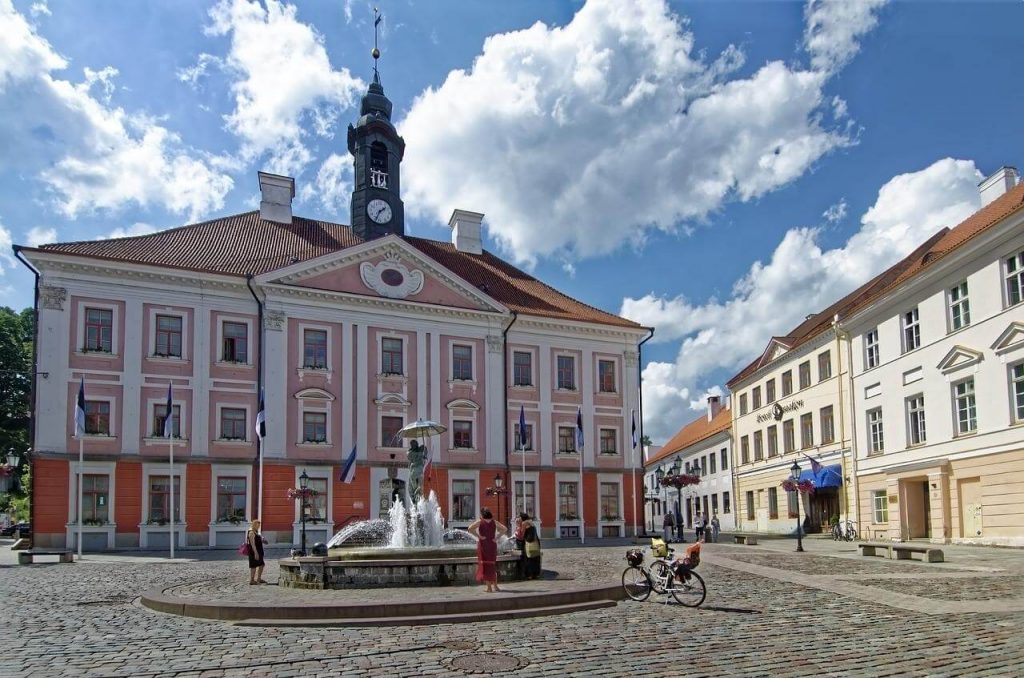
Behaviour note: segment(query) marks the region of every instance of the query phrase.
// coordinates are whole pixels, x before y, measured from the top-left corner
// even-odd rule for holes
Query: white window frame
[[[924,396],[922,392],[905,398],[905,407],[907,426],[907,443],[908,447],[923,445],[927,442],[927,435]]]
[[[380,439],[383,433],[383,428],[382,421],[383,417],[397,417],[402,419],[403,427],[408,423],[407,418],[404,412],[397,412],[393,410],[386,411],[379,408],[377,416],[377,426],[378,440],[373,442],[376,443],[375,447],[380,450],[403,450],[404,446],[400,444],[397,446],[386,446],[380,443]]]
[[[876,327],[864,334],[864,347],[865,371],[878,367],[880,363],[880,353],[878,327]]]
[[[242,403],[220,402],[216,404],[216,432],[217,436],[212,442],[223,444],[247,445],[253,443],[249,435],[254,435],[254,431],[250,431],[250,424],[253,423],[251,417],[251,408],[249,404]],[[231,409],[243,409],[246,413],[244,430],[245,434],[244,440],[235,440],[223,438],[222,424],[222,410],[226,408]]]
[[[819,377],[819,383],[832,377],[832,371],[831,354],[830,350],[826,350],[818,354],[817,358]],[[823,363],[827,368],[827,374],[822,375],[822,369]],[[822,359],[827,357],[827,361]]]
[[[482,508],[481,486],[479,472],[474,470],[465,470],[451,469],[448,474],[448,514],[450,518],[448,522],[449,527],[458,527],[464,529],[477,519]],[[454,510],[454,496],[453,489],[455,481],[472,481],[474,488],[474,515],[468,519],[456,518]]]
[[[978,430],[977,411],[977,395],[973,376],[957,381],[951,384],[951,388],[954,422],[954,437],[966,436],[975,434]],[[962,430],[960,418],[960,398],[969,399],[968,410],[969,414],[973,413],[969,420],[973,425],[966,430]],[[958,396],[958,388],[968,384],[970,385],[970,393],[966,392],[963,396]]]
[[[597,446],[598,456],[609,457],[621,456],[622,452],[621,427],[613,425],[598,425],[598,434],[596,438]],[[601,430],[609,430],[614,432],[615,451],[611,453],[604,452],[600,449],[601,445]]]
[[[1016,390],[1017,384],[1019,384],[1022,392],[1022,398],[1024,398],[1024,362],[1016,362],[1008,366],[1009,391],[1011,402],[1011,422],[1017,424],[1024,423],[1024,405],[1018,406]],[[1023,374],[1019,377],[1015,377],[1014,371],[1019,368]]]
[[[215,364],[219,366],[252,366],[256,349],[256,338],[254,332],[254,324],[252,319],[241,316],[218,315],[217,320],[217,341],[215,347]],[[232,362],[224,360],[223,349],[224,327],[225,322],[244,324],[248,327],[246,336],[247,344],[247,354],[245,362]]]
[[[148,441],[159,441],[164,444],[169,444],[169,440],[161,435],[155,435],[151,427],[155,417],[155,409],[159,406],[166,406],[166,397],[152,397],[146,399],[146,408],[147,418],[144,424],[144,433],[143,438]],[[179,431],[182,436],[173,438],[174,444],[183,443],[188,440],[187,431],[188,418],[191,407],[186,405],[185,401],[175,399],[172,404],[178,406],[180,412]]]
[[[952,287],[946,289],[947,312],[947,320],[949,327],[948,331],[952,332],[969,327],[971,323],[970,316],[970,308],[969,287],[968,280],[964,279]],[[958,309],[961,324],[957,327],[957,313]],[[957,297],[954,295],[962,295],[962,296]]]
[[[561,526],[580,526],[584,508],[582,504],[582,495],[580,485],[580,479],[577,472],[557,472],[555,475],[555,482],[554,505],[556,528],[555,533],[556,537],[561,534]],[[562,519],[560,509],[560,500],[559,487],[560,483],[572,483],[577,486],[576,505],[577,519]]]
[[[533,493],[534,510],[531,514],[531,517],[539,522],[542,518],[539,514],[540,507],[539,484],[539,473],[535,471],[527,471],[525,478],[520,470],[512,469],[511,486],[514,492],[516,489],[516,484],[523,482],[533,485],[534,495]],[[522,492],[517,492],[514,496],[513,503],[513,507],[518,511],[523,510],[522,501]],[[514,515],[518,515],[517,511]]]
[[[376,333],[377,357],[377,363],[376,368],[378,377],[407,378],[410,367],[408,357],[410,337],[402,333],[385,331],[381,331]],[[383,371],[383,339],[399,339],[402,343],[402,374],[390,373],[385,374]]]
[[[81,529],[83,533],[102,533],[106,535],[107,541],[106,548],[111,550],[116,547],[116,462],[102,462],[88,461],[80,465],[77,460],[69,462],[69,473],[66,533],[66,548],[75,548],[78,529],[77,518],[80,508],[78,504],[78,474],[89,475],[108,475],[108,515],[110,519],[105,525],[82,525]]]
[[[118,420],[116,407],[117,403],[117,396],[103,395],[86,395],[86,402],[106,402],[109,406],[109,432],[106,434],[95,434],[85,433],[85,439],[108,440],[117,439],[119,431],[117,425]],[[75,413],[77,406],[76,398],[68,400],[71,407],[71,422],[73,431],[77,431],[77,426],[75,420]]]
[[[577,444],[576,426],[575,422],[555,422],[554,427],[554,456],[559,457],[577,457],[580,453]],[[562,452],[559,445],[559,429],[564,428],[571,428],[573,432],[572,436],[574,452]]]
[[[331,325],[319,323],[301,322],[298,325],[298,342],[297,368],[301,373],[318,374],[329,374],[333,372],[334,338]],[[326,364],[325,368],[308,367],[304,366],[305,358],[305,334],[306,330],[321,331],[326,332]]]
[[[174,522],[175,530],[175,545],[180,548],[188,547],[186,514],[187,502],[187,489],[186,485],[187,477],[184,464],[176,463],[171,470],[169,463],[147,462],[143,464],[142,493],[142,522],[138,525],[140,533],[140,549],[149,549],[149,534],[168,533],[169,525],[150,524],[150,477],[155,476],[170,476],[173,490],[173,478],[179,478],[179,496],[175,496],[175,507],[178,508],[180,520]]]
[[[869,455],[880,454],[884,454],[884,422],[882,408],[878,407],[866,411],[866,416],[868,439],[868,451]]]
[[[595,386],[595,394],[606,396],[618,395],[621,391],[620,384],[620,365],[618,357],[610,355],[595,354],[593,358],[594,362]],[[605,391],[601,390],[600,375],[600,362],[611,362],[613,371],[614,387],[613,391]]]
[[[597,493],[598,522],[597,537],[602,539],[603,526],[618,526],[620,538],[625,536],[625,509],[622,476],[619,474],[599,474],[597,476]],[[618,519],[610,520],[605,520],[601,510],[601,484],[614,484],[617,488],[617,503],[619,514]]]
[[[1001,268],[1004,282],[1003,287],[1003,293],[1005,296],[1005,307],[1008,308],[1024,302],[1024,249],[1008,256],[1001,257]],[[1019,299],[1017,302],[1012,302],[1011,285],[1016,288]],[[1016,267],[1014,271],[1009,271],[1009,265],[1012,260]]]
[[[470,340],[452,340],[449,345],[449,383],[473,385],[477,383],[478,365],[477,346],[477,342]],[[455,350],[456,346],[470,349],[470,379],[457,379],[455,376],[454,363],[455,365]]]
[[[902,353],[904,354],[917,349],[921,346],[920,322],[919,307],[916,306],[911,309],[900,314],[901,341]]]
[[[332,426],[333,422],[332,404],[334,397],[329,393],[315,389],[308,389],[294,395],[298,401],[298,418],[296,436],[296,443],[297,447],[318,448],[333,448]],[[326,415],[325,428],[325,442],[314,442],[304,440],[304,416],[306,412],[315,413],[321,413]],[[318,397],[312,397],[312,394],[325,393],[330,398]]]
[[[512,346],[513,359],[510,361],[508,378],[511,389],[530,390],[537,388],[537,370],[538,352],[536,348],[522,347]],[[514,353],[525,353],[530,355],[530,385],[519,385],[515,383],[515,364]]]
[[[872,502],[872,520],[873,524],[888,525],[888,496],[886,490],[874,490],[871,492]]]
[[[306,522],[307,543],[311,543],[310,532],[326,534],[325,542],[334,534],[333,509],[333,466],[309,466],[295,465],[294,470],[294,488],[298,488],[300,484],[299,478],[304,470],[308,478],[313,479],[326,480],[327,493],[325,519],[323,523]],[[301,538],[301,527],[302,523],[299,506],[300,502],[296,500],[291,500],[294,506],[293,513],[293,527],[292,542],[298,544]],[[321,541],[318,534],[312,542]]]
[[[448,412],[448,430],[447,434],[448,448],[448,453],[466,454],[479,452],[479,432],[478,428],[480,416],[480,406],[471,400],[465,399],[456,399],[446,405]],[[455,420],[470,421],[471,425],[472,439],[470,448],[456,448],[454,441],[454,424]]]
[[[120,347],[118,342],[120,323],[119,305],[111,302],[77,300],[77,316],[76,343],[74,349],[75,354],[80,356],[113,358],[119,356]],[[98,351],[84,351],[86,316],[86,308],[92,308],[111,311],[111,353],[106,353]]]
[[[579,392],[580,388],[579,381],[580,376],[577,364],[576,354],[568,352],[556,352],[555,357],[554,382],[556,391],[571,393]],[[562,387],[559,382],[559,369],[558,362],[561,357],[568,357],[572,362],[572,377],[573,384],[571,388]]]
[[[253,466],[250,462],[246,464],[214,464],[211,469],[209,537],[209,546],[213,547],[217,545],[218,533],[238,533],[239,544],[248,527],[253,515],[252,498]],[[229,522],[216,522],[217,511],[218,485],[220,477],[246,477],[246,496],[245,518],[236,525]]]
[[[165,360],[179,362],[188,361],[190,357],[190,351],[188,314],[179,309],[171,307],[161,307],[150,306],[148,310],[149,336],[147,358],[154,360]],[[181,320],[181,356],[156,356],[157,330],[157,316],[167,316],[176,317]]]
[[[538,425],[536,421],[524,415],[524,421],[530,432],[529,440],[530,448],[524,450],[525,454],[534,454],[538,452],[536,434],[538,430]],[[511,447],[511,452],[515,454],[520,454],[517,432],[517,428],[520,422],[517,417],[510,424],[510,429],[512,434]]]

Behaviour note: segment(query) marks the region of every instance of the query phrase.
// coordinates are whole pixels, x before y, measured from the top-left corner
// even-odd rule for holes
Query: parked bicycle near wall
[[[833,540],[838,541],[842,540],[849,542],[857,539],[858,535],[854,522],[850,520],[836,522],[832,527],[832,536]]]
[[[674,549],[669,548],[661,539],[653,538],[651,549],[654,558],[649,567],[644,564],[644,552],[640,549],[631,549],[626,555],[628,566],[622,573],[622,583],[626,594],[630,599],[640,602],[645,601],[652,592],[666,596],[664,603],[668,601],[667,595],[686,607],[698,607],[704,602],[706,595],[706,586],[702,578],[694,570],[699,564],[702,541],[694,544],[686,549],[685,555],[681,558],[673,559]]]

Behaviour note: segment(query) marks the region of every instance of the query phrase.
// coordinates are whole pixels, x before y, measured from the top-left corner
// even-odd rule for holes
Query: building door
[[[756,517],[757,532],[768,532],[769,517],[768,508],[764,505],[763,498],[764,490],[757,490]]]
[[[980,478],[964,479],[959,482],[959,498],[961,517],[961,538],[972,538],[982,536],[983,527],[982,522],[982,500]]]
[[[923,495],[922,503],[924,523],[924,537],[931,539],[931,532],[930,499],[929,483],[926,481],[921,484]]]
[[[907,532],[906,538],[911,539],[927,538],[930,531],[930,501],[927,481],[915,480],[906,480],[901,482],[902,497],[905,501],[903,509]]]

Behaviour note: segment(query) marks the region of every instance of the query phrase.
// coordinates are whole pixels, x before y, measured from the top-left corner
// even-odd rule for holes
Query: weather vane
[[[378,48],[378,27],[382,20],[382,16],[379,12],[378,8],[374,6],[374,14],[375,18],[374,23],[374,47],[371,53],[374,60],[374,64],[373,68],[374,74],[374,80],[379,83],[379,75],[377,66],[377,62],[380,56],[380,51]]]

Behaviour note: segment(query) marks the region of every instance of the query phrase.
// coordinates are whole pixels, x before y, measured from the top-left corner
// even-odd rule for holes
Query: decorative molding
[[[402,395],[394,393],[386,393],[381,395],[372,402],[379,406],[384,405],[399,406],[405,408],[409,407],[411,405],[411,401],[405,399]]]
[[[456,409],[463,410],[469,409],[467,410],[479,411],[480,409],[478,404],[471,400],[463,398],[459,398],[453,400],[446,404],[446,408],[451,411]]]
[[[268,330],[277,331],[283,331],[286,319],[286,315],[283,311],[267,310],[264,314],[264,328]]]
[[[1015,321],[1009,324],[998,337],[991,347],[998,356],[1008,351],[1018,348],[1024,347],[1024,323]]]
[[[332,394],[322,389],[316,388],[306,388],[295,393],[294,398],[298,399],[321,400],[332,401],[336,399]]]
[[[43,308],[60,311],[64,310],[63,305],[67,298],[67,289],[62,287],[50,286],[40,286],[40,300]]]
[[[291,298],[329,303],[332,309],[337,310],[337,303],[346,303],[352,306],[368,307],[408,313],[412,311],[418,311],[433,316],[476,320],[495,317],[497,312],[454,307],[448,307],[407,300],[401,300],[382,297],[290,286],[268,283],[263,288],[278,299]]]
[[[360,275],[364,285],[377,293],[389,298],[404,299],[410,296],[414,296],[422,290],[424,283],[424,276],[421,270],[410,270],[400,259],[396,252],[389,251],[381,261],[376,264],[365,262],[359,265]]]
[[[984,356],[981,352],[959,345],[954,345],[938,364],[937,367],[943,374],[948,374],[952,372],[968,366],[980,363]]]
[[[487,335],[486,340],[489,353],[499,354],[503,353],[504,347],[504,343],[501,336]]]
[[[626,367],[637,367],[639,360],[639,352],[632,350],[624,350],[623,353],[624,363]]]

